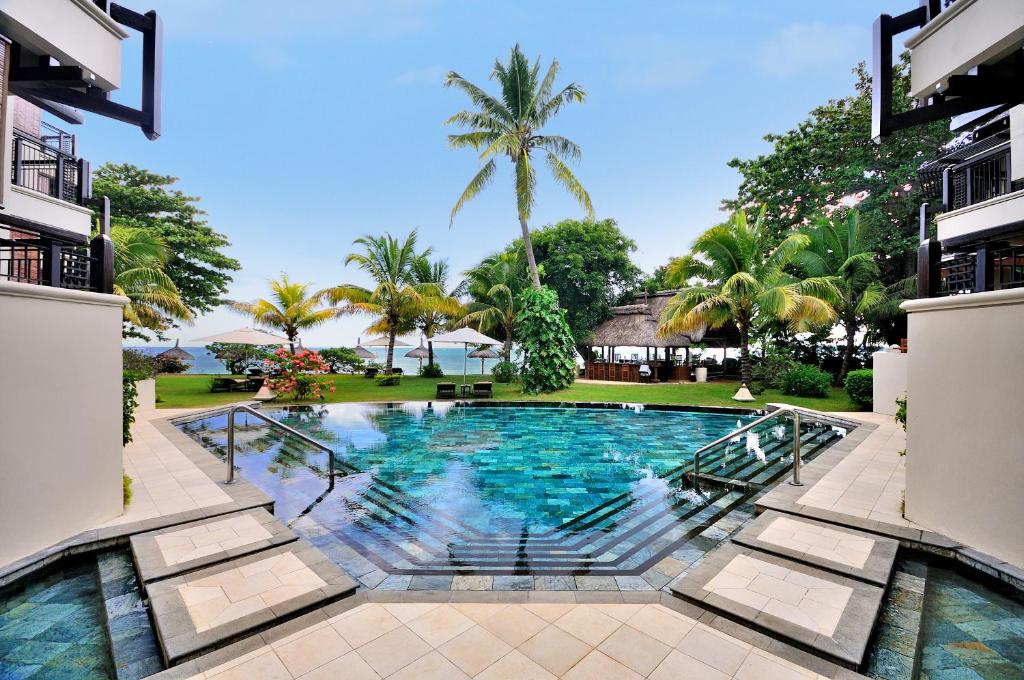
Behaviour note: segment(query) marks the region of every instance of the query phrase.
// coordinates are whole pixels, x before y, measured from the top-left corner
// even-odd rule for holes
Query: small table
[[[471,394],[472,388],[472,384],[461,384],[460,388],[460,392],[461,396],[467,396]]]

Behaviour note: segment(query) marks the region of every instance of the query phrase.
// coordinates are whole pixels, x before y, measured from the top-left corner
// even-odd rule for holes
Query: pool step
[[[892,539],[769,510],[745,527],[729,541],[712,552],[694,569],[674,581],[668,586],[676,595],[695,604],[856,671],[864,662],[867,646],[879,613],[884,593],[893,571],[899,543]]]
[[[157,638],[166,665],[172,666],[352,594],[357,584],[323,553],[262,509],[230,514],[131,537],[132,552],[146,592]]]

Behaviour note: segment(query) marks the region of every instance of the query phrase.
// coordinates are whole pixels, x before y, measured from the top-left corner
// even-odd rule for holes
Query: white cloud
[[[422,85],[441,86],[447,71],[442,65],[434,65],[426,67],[408,70],[400,74],[393,79],[393,83],[400,85]]]
[[[844,66],[852,67],[855,61],[867,55],[870,49],[870,35],[866,27],[851,25],[831,25],[818,22],[808,24],[798,23],[785,26],[775,35],[760,44],[756,50],[755,61],[759,69],[769,76],[786,77],[809,71],[828,70]]]

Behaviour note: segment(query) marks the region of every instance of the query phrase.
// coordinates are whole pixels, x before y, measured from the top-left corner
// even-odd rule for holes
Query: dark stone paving
[[[142,596],[133,563],[127,550],[99,554],[97,560],[101,589],[107,617],[107,627],[117,680],[137,680],[159,672],[163,669],[162,659]]]

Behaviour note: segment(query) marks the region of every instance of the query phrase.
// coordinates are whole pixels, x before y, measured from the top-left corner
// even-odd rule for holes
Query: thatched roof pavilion
[[[158,354],[153,358],[160,359],[174,359],[183,362],[190,362],[194,360],[193,355],[180,348],[180,339],[177,339],[174,347]]]
[[[592,347],[621,347],[625,346],[663,348],[685,348],[702,341],[705,334],[704,329],[696,329],[690,333],[682,333],[666,337],[658,337],[657,330],[663,313],[675,291],[662,291],[657,293],[637,295],[632,304],[610,308],[613,316],[598,326],[589,342]]]

